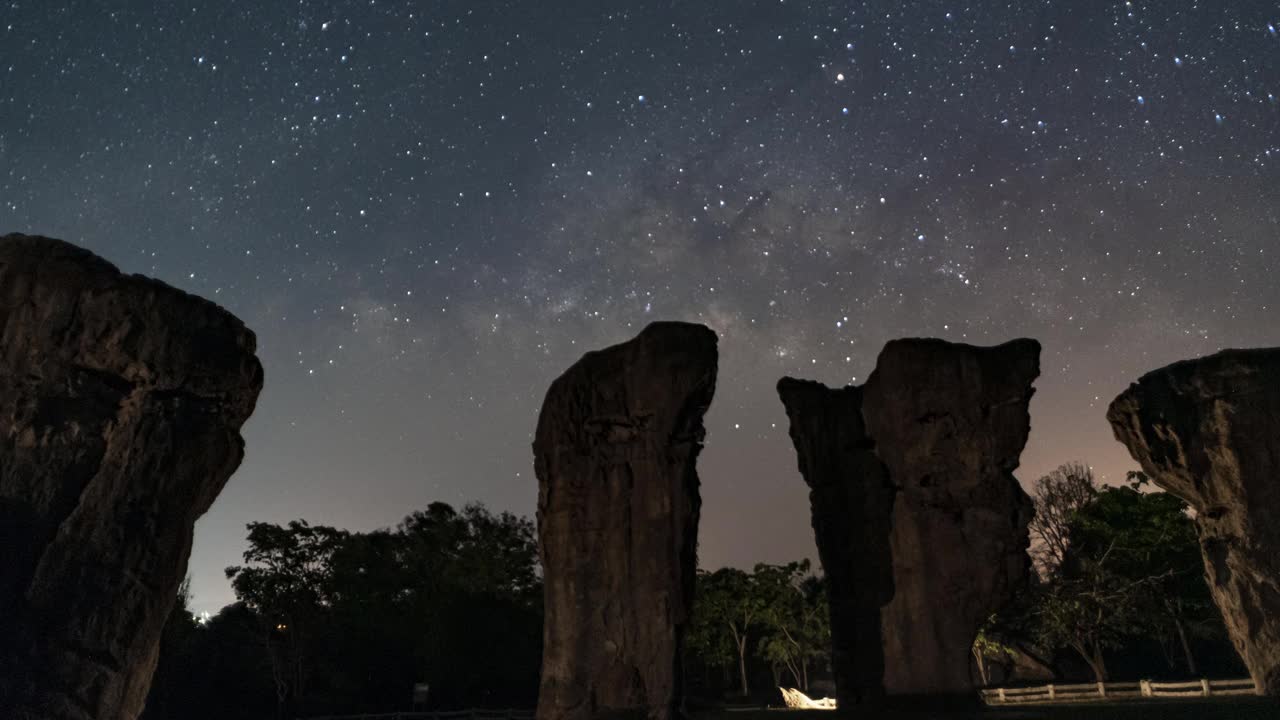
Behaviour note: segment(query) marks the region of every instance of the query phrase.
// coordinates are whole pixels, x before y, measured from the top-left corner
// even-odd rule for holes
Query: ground
[[[967,712],[921,712],[884,713],[860,712],[846,715],[823,711],[767,710],[722,712],[693,714],[693,720],[832,720],[843,716],[869,720],[1179,720],[1275,720],[1280,717],[1280,701],[1270,698],[1245,697],[1241,698],[1218,698],[1199,700],[1153,700],[1107,703],[1092,703],[1032,706],[1017,708],[996,708]]]

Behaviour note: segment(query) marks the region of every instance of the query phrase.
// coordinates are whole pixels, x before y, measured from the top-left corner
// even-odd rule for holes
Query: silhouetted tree
[[[1098,487],[1091,468],[1076,461],[1064,464],[1038,479],[1033,485],[1032,496],[1035,512],[1029,528],[1032,543],[1030,551],[1035,568],[1042,578],[1050,578],[1063,563],[1070,544],[1071,525],[1077,512],[1093,500],[1097,493]]]
[[[350,537],[347,532],[324,526],[313,526],[299,519],[284,526],[258,522],[249,524],[249,547],[244,554],[245,565],[226,568],[226,573],[238,598],[254,611],[260,620],[264,644],[268,651],[277,692],[278,716],[283,718],[295,715],[313,671],[313,645],[320,642],[319,635],[328,629],[335,590],[331,582],[333,557]]]
[[[746,662],[749,641],[766,608],[767,600],[759,591],[752,575],[735,568],[723,568],[711,573],[699,570],[698,594],[695,601],[695,612],[702,613],[721,628],[731,641],[738,662],[740,694],[745,697],[750,694]]]
[[[1190,674],[1198,671],[1191,637],[1222,635],[1221,620],[1212,603],[1205,579],[1194,527],[1184,502],[1171,494],[1150,491],[1142,473],[1130,473],[1128,486],[1098,488],[1087,466],[1071,462],[1035,483],[1036,520],[1031,524],[1039,578],[1029,603],[1023,603],[1021,618],[1016,609],[1002,614],[999,632],[1009,634],[1026,631],[1045,647],[1069,649],[1082,659],[1099,682],[1108,679],[1107,651],[1133,647],[1147,637],[1160,638],[1164,647],[1178,643]]]
[[[760,656],[774,665],[784,667],[792,676],[795,686],[807,691],[809,687],[809,666],[813,662],[830,654],[829,612],[824,582],[819,578],[809,575],[810,565],[808,559],[783,565],[757,565],[752,578],[765,603],[761,619]]]
[[[508,513],[494,514],[477,504],[458,511],[445,503],[433,503],[424,511],[412,513],[395,529],[356,534],[295,520],[286,526],[251,523],[244,565],[227,569],[237,595],[261,622],[263,638],[278,691],[278,712],[288,716],[303,711],[374,711],[407,706],[414,681],[429,681],[434,705],[532,704],[536,694],[541,643],[541,590],[532,522]]]
[[[1106,551],[1111,570],[1135,586],[1134,604],[1140,629],[1180,648],[1189,673],[1195,675],[1198,669],[1191,643],[1191,636],[1225,635],[1225,630],[1206,583],[1196,532],[1185,502],[1170,493],[1149,491],[1148,480],[1141,472],[1130,472],[1128,486],[1107,488],[1077,514],[1072,531],[1073,553],[1083,557],[1095,557]]]

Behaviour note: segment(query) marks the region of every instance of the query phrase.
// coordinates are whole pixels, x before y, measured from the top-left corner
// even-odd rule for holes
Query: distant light
[[[835,79],[839,82],[843,82],[845,79],[845,77],[843,73],[838,73]]]
[[[848,107],[843,107],[841,111],[843,115],[848,115],[850,111]]]
[[[848,50],[853,50],[854,46],[854,44],[850,42],[851,43],[847,43],[846,48]]]
[[[1180,67],[1182,67],[1183,63],[1183,60],[1179,57],[1175,57],[1174,60],[1175,66]]]
[[[1137,102],[1140,106],[1145,104],[1145,100],[1144,96],[1138,94],[1137,98]]]
[[[637,97],[638,102],[643,103],[646,101],[646,96],[642,94]]]

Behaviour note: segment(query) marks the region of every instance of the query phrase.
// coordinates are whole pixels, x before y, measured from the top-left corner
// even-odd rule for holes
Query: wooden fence
[[[1202,679],[1188,682],[1172,683],[1163,683],[1144,680],[1135,682],[1091,683],[1064,685],[1052,684],[1032,687],[983,689],[982,696],[986,703],[993,705],[1047,703],[1092,702],[1119,699],[1212,697],[1257,694],[1252,678],[1229,680],[1216,680]]]
[[[400,712],[369,714],[359,714],[335,716],[315,716],[305,720],[534,720],[535,713],[531,710],[509,709],[466,709],[468,710],[428,712]]]

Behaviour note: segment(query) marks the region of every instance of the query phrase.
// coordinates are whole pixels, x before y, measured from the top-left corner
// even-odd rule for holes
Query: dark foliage
[[[251,523],[245,565],[227,569],[240,602],[226,609],[204,626],[197,625],[182,604],[166,627],[159,666],[145,716],[149,720],[173,718],[287,717],[346,712],[410,710],[414,682],[430,683],[430,708],[534,706],[541,648],[541,593],[532,523],[526,519],[470,505],[460,511],[440,502],[408,517],[397,529],[357,534],[297,521],[284,526]]]
[[[1241,675],[1244,669],[1228,641],[1221,618],[1209,594],[1195,529],[1184,502],[1170,494],[1154,491],[1141,473],[1131,473],[1125,486],[1100,487],[1085,464],[1069,463],[1035,483],[1036,521],[1031,528],[1038,573],[1029,592],[1003,611],[992,629],[993,636],[1052,658],[1060,676],[1075,680],[1133,679],[1142,677],[1169,678]]]

